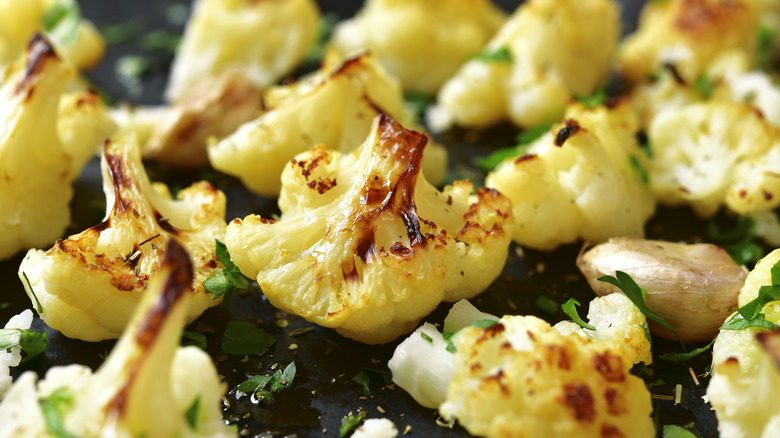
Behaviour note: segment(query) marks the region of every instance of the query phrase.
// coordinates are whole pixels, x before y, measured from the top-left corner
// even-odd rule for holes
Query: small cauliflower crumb
[[[398,436],[398,431],[394,423],[390,420],[386,418],[374,418],[370,419],[366,419],[357,429],[355,429],[351,436],[353,438],[394,438]]]

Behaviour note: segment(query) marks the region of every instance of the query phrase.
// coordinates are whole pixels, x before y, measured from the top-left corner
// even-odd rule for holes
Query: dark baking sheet
[[[360,385],[351,380],[363,367],[384,370],[398,341],[382,346],[368,346],[345,339],[331,330],[317,327],[297,317],[282,313],[272,308],[257,289],[234,298],[228,309],[218,308],[208,310],[191,328],[206,332],[209,348],[230,388],[244,380],[246,375],[269,371],[275,364],[286,364],[295,359],[298,371],[293,386],[279,393],[274,404],[254,403],[246,397],[238,400],[232,394],[225,397],[223,410],[227,422],[238,425],[242,435],[270,437],[337,436],[342,417],[361,408],[368,412],[367,418],[386,417],[392,420],[402,433],[408,425],[412,436],[469,436],[462,428],[445,429],[436,424],[437,412],[419,406],[400,388],[374,386],[371,397],[365,397]],[[565,318],[564,313],[545,314],[535,303],[540,294],[562,303],[572,296],[585,303],[594,296],[573,264],[580,245],[568,245],[553,252],[523,251],[513,244],[503,273],[488,290],[473,301],[481,310],[496,314],[536,314],[553,323]],[[139,47],[140,36],[125,43],[109,47],[105,60],[89,77],[112,98],[139,104],[160,104],[172,55],[162,52],[148,52]],[[717,437],[716,421],[708,406],[703,403],[704,386],[696,387],[689,373],[688,365],[699,375],[706,373],[710,358],[706,355],[682,367],[659,363],[654,368],[656,376],[648,379],[653,382],[660,376],[668,385],[653,387],[652,393],[664,396],[672,395],[674,383],[684,385],[682,402],[679,406],[668,400],[653,400],[659,424],[689,425],[695,420],[694,430],[699,437]],[[98,0],[80,0],[84,14],[99,26],[121,24],[135,18],[145,33],[163,29],[178,34],[183,28],[168,17],[171,5],[188,6],[188,2],[149,0],[122,2]],[[265,215],[278,213],[275,202],[247,192],[238,181],[214,171],[173,172],[149,162],[149,172],[153,179],[183,186],[200,179],[208,179],[225,191],[228,199],[227,220],[256,212]],[[483,175],[473,169],[473,157],[488,154],[493,147],[508,145],[514,133],[512,127],[504,126],[482,132],[454,130],[439,138],[450,147],[452,172],[479,180]],[[27,369],[43,372],[50,366],[77,362],[96,368],[102,363],[105,352],[112,348],[113,342],[89,343],[68,339],[36,320],[34,328],[46,330],[50,341],[45,356],[30,361],[14,373]],[[221,335],[228,320],[262,320],[262,327],[278,340],[270,354],[243,361],[241,357],[225,357],[219,351]],[[98,163],[95,159],[76,183],[72,206],[74,223],[68,233],[78,232],[99,222],[105,208]],[[649,237],[694,241],[704,226],[688,209],[661,209],[647,227]],[[31,305],[16,274],[22,255],[18,256],[0,263],[0,277],[6,280],[1,302],[12,302],[11,306],[0,310],[0,323]],[[153,61],[145,76],[140,94],[133,94],[116,78],[115,65],[119,58],[129,54],[143,54]],[[322,9],[346,17],[353,15],[362,1],[321,0]],[[635,27],[637,12],[643,0],[623,0],[624,32]],[[655,338],[654,349],[656,355],[675,348],[676,344]],[[441,323],[449,306],[445,303],[426,319]],[[513,10],[520,2],[498,1],[506,10]],[[307,326],[313,329],[302,336],[293,336]]]

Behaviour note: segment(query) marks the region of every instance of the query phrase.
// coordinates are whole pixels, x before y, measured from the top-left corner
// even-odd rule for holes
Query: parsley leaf
[[[502,162],[508,159],[524,154],[527,146],[539,139],[540,137],[549,132],[552,126],[551,124],[540,124],[523,131],[516,136],[517,145],[509,147],[497,149],[485,157],[480,157],[475,160],[476,166],[485,171],[491,171]]]
[[[759,27],[757,35],[757,64],[761,69],[768,67],[770,62],[772,53],[771,50],[772,41],[774,38],[774,30],[768,25],[765,24]]]
[[[535,301],[535,306],[547,315],[552,316],[556,315],[560,307],[558,303],[554,300],[544,295],[539,295]]]
[[[206,351],[207,347],[207,340],[205,335],[200,333],[195,332],[190,330],[185,330],[182,334],[181,344],[185,346],[196,346],[202,350]]]
[[[564,313],[571,318],[572,321],[576,323],[581,327],[590,330],[595,331],[597,328],[583,321],[578,314],[576,307],[582,305],[575,299],[571,297],[568,301],[561,305],[561,307]]]
[[[191,430],[197,430],[198,426],[198,419],[200,411],[201,405],[201,398],[199,394],[193,401],[185,413],[185,418]]]
[[[421,120],[425,114],[426,110],[432,103],[432,99],[429,95],[422,93],[410,93],[404,95],[404,102],[406,110],[412,114],[416,120]]]
[[[716,244],[726,250],[737,263],[742,265],[753,264],[764,256],[764,249],[757,243],[756,226],[755,219],[748,217],[741,217],[734,227],[727,230],[720,229],[715,221],[711,220],[707,223],[705,232],[708,241]]]
[[[756,298],[738,309],[737,313],[719,329],[724,330],[739,330],[750,327],[760,327],[770,329],[778,329],[777,325],[770,321],[766,320],[765,316],[762,312],[765,305],[769,303],[780,299],[780,260],[770,268],[771,281],[772,285],[765,285],[760,287]]]
[[[22,361],[27,361],[44,352],[47,346],[47,337],[46,333],[41,333],[27,329],[18,329],[13,328],[9,329],[0,329],[0,351],[8,350],[13,347],[20,346],[25,355]]]
[[[373,383],[379,386],[384,386],[388,384],[392,381],[392,377],[390,373],[386,371],[368,368],[364,368],[351,379],[362,386],[364,395],[367,397],[371,396],[370,386]]]
[[[704,100],[708,99],[713,95],[715,85],[713,80],[707,73],[703,73],[695,79],[693,86]]]
[[[702,347],[698,348],[686,353],[681,353],[661,355],[660,358],[664,360],[676,363],[686,361],[694,357],[707,351],[711,348],[715,341],[715,338],[709,343]]]
[[[222,338],[221,347],[222,352],[231,355],[240,355],[261,354],[267,352],[277,341],[262,329],[249,322],[241,321],[229,321]]]
[[[471,59],[488,63],[510,63],[514,60],[511,51],[506,47],[501,47],[501,48],[491,51],[487,49],[480,52],[473,56]]]
[[[82,18],[82,14],[78,4],[75,0],[58,0],[52,7],[45,11],[41,17],[41,24],[44,30],[58,40],[65,43],[72,42],[78,37]]]
[[[642,184],[646,186],[649,185],[650,179],[649,173],[640,160],[641,159],[637,156],[633,154],[629,156],[629,163],[631,167],[635,172],[639,179]]]
[[[321,18],[318,26],[315,40],[309,48],[304,58],[304,63],[309,64],[315,64],[321,62],[325,54],[325,46],[331,35],[339,20],[339,16],[336,14],[331,12],[323,15]]]
[[[29,291],[32,296],[33,297],[36,304],[36,309],[39,315],[44,313],[44,310],[29,280],[29,279],[24,271],[22,271],[22,275],[25,282],[26,287]]]
[[[283,369],[277,369],[271,374],[256,375],[251,377],[237,386],[235,390],[242,393],[250,395],[257,394],[266,399],[273,401],[274,399],[273,393],[276,393],[291,386],[296,374],[297,370],[294,360]],[[270,383],[270,388],[267,390],[265,389]]]
[[[486,329],[498,324],[498,321],[493,319],[480,319],[471,324],[473,325],[472,326],[478,329]]]
[[[663,425],[663,438],[698,438],[695,434],[681,426],[677,425]]]
[[[618,287],[634,304],[647,318],[670,330],[678,339],[683,347],[685,347],[679,335],[673,327],[665,320],[656,314],[647,307],[644,301],[646,297],[646,290],[638,285],[627,273],[618,270],[615,277],[607,275],[598,278],[598,280],[612,284]]]
[[[600,86],[592,95],[588,96],[576,96],[576,99],[585,106],[589,108],[592,108],[604,105],[606,102],[608,97],[606,92],[607,84],[605,83]]]
[[[421,337],[429,343],[433,344],[433,338],[425,333],[424,332],[420,332]]]
[[[229,253],[224,243],[216,239],[216,253],[217,257],[224,267],[223,271],[219,274],[210,277],[203,281],[203,287],[214,295],[211,299],[216,299],[221,296],[225,296],[222,303],[223,308],[228,305],[234,291],[238,289],[244,290],[248,290],[251,284],[251,280],[242,274],[240,270],[232,261]]]
[[[366,415],[366,411],[360,410],[357,415],[353,415],[351,412],[346,416],[342,417],[341,425],[339,430],[340,438],[344,438],[351,434],[354,428],[355,428],[362,422]]]
[[[63,418],[64,412],[73,402],[73,396],[69,389],[64,387],[56,390],[48,397],[39,400],[39,404],[42,410],[47,429],[51,434],[57,438],[77,438],[72,434],[65,429]]]

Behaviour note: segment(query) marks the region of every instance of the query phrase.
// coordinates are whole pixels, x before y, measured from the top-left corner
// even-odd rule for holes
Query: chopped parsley
[[[523,154],[529,145],[551,130],[552,124],[540,124],[523,131],[516,136],[516,145],[509,147],[497,149],[487,156],[475,159],[475,164],[481,169],[485,171],[491,171],[501,163],[506,160]]]
[[[185,346],[195,346],[205,351],[207,348],[207,339],[205,335],[200,333],[195,332],[190,330],[185,330],[182,334],[181,344]]]
[[[271,374],[267,374],[255,375],[238,385],[235,389],[238,392],[249,395],[257,395],[266,400],[274,401],[273,394],[290,387],[297,373],[297,369],[294,360],[283,369],[277,369]]]
[[[66,43],[74,41],[78,36],[82,18],[82,14],[78,3],[74,0],[58,0],[55,4],[43,13],[41,17],[42,29],[59,41]]]
[[[539,295],[535,301],[535,306],[547,315],[552,316],[556,315],[560,307],[558,303],[554,300],[544,295]]]
[[[185,418],[191,430],[197,430],[198,426],[198,420],[201,408],[201,398],[199,394],[193,401],[185,413]]]
[[[36,304],[36,309],[39,315],[44,313],[44,310],[29,280],[29,279],[24,271],[22,271],[22,276],[26,285]]]
[[[73,395],[68,388],[62,388],[55,390],[49,397],[38,400],[41,408],[48,432],[57,438],[77,438],[72,434],[65,429],[63,418],[65,410],[73,403]]]
[[[707,351],[711,348],[715,341],[715,338],[711,342],[704,346],[693,350],[689,352],[685,353],[668,354],[660,356],[661,359],[672,362],[681,362],[686,361],[694,357]]]
[[[420,332],[421,337],[429,343],[433,344],[433,338],[425,333],[424,332]]]
[[[695,79],[693,86],[696,90],[703,99],[708,99],[713,95],[715,85],[713,80],[707,73],[703,73]]]
[[[249,322],[241,321],[229,321],[224,332],[221,344],[221,349],[223,353],[231,355],[242,355],[263,354],[276,344],[276,340],[262,329]]]
[[[226,307],[236,289],[247,290],[250,288],[251,280],[242,274],[240,270],[232,261],[229,253],[224,243],[216,239],[216,253],[217,257],[224,267],[223,271],[219,274],[210,277],[203,281],[203,287],[214,295],[211,299],[216,299],[224,295],[222,306]]]
[[[350,435],[355,428],[362,422],[365,417],[367,413],[363,410],[359,410],[357,415],[353,415],[352,412],[342,418],[341,425],[339,430],[340,438],[344,438]]]
[[[605,83],[598,88],[592,95],[588,96],[577,96],[576,99],[585,106],[589,108],[594,108],[599,106],[603,106],[606,102],[608,97],[606,92],[607,84]]]
[[[20,329],[11,328],[7,329],[0,329],[0,351],[7,351],[16,346],[20,346],[24,354],[23,362],[32,359],[45,351],[47,346],[48,341],[46,333],[41,333],[27,329]]]
[[[707,240],[720,246],[729,253],[732,258],[739,264],[744,265],[753,264],[764,256],[764,250],[757,242],[758,237],[756,234],[756,224],[754,219],[749,217],[741,217],[734,227],[727,229],[721,229],[714,220],[710,220],[706,226],[706,236]]]
[[[392,377],[390,373],[386,371],[368,368],[364,368],[351,379],[362,386],[364,395],[367,397],[371,396],[371,385],[372,383],[380,387],[388,384],[392,381]]]
[[[774,38],[774,31],[769,25],[764,24],[759,27],[757,34],[757,65],[761,68],[767,68],[771,60],[772,50],[772,41]]]
[[[629,156],[629,163],[631,167],[635,172],[640,182],[644,185],[649,185],[650,179],[649,173],[640,160],[641,159],[637,156],[633,154]]]
[[[404,102],[407,112],[411,113],[416,120],[420,121],[424,116],[427,109],[432,103],[432,99],[429,95],[422,93],[410,93],[404,95]]]
[[[663,425],[663,438],[698,438],[695,434],[681,426],[677,425]]]
[[[777,325],[770,321],[766,320],[766,316],[762,312],[765,305],[769,303],[780,299],[780,260],[770,269],[772,285],[765,285],[760,287],[756,298],[738,309],[737,313],[725,323],[721,326],[720,330],[739,330],[751,327],[759,327],[773,330],[778,329]]]
[[[511,51],[506,47],[502,47],[492,51],[487,49],[480,52],[473,56],[471,59],[488,63],[509,63],[513,62],[513,57]]]
[[[583,321],[579,315],[576,307],[582,305],[575,299],[571,297],[568,301],[561,305],[561,308],[565,314],[581,327],[585,329],[595,331],[597,328]]]

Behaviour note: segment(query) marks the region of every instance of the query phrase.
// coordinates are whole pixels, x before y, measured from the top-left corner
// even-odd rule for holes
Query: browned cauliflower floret
[[[369,0],[355,17],[340,24],[335,30],[329,46],[328,59],[349,57],[370,50],[388,72],[399,79],[405,91],[429,94],[434,94],[444,82],[454,74],[463,62],[481,50],[506,19],[506,15],[489,0]]]
[[[600,107],[592,110],[576,103],[568,109],[565,123],[559,124],[528,147],[521,156],[504,162],[486,177],[486,186],[495,188],[508,196],[513,201],[513,210],[516,220],[512,238],[522,245],[543,249],[553,249],[559,245],[582,239],[593,242],[605,241],[612,236],[643,236],[645,222],[654,212],[655,202],[647,185],[644,167],[645,157],[634,137],[639,126],[636,116],[625,101],[612,108]]]
[[[283,176],[283,187],[280,199],[281,219],[274,221],[253,215],[229,224],[225,241],[233,260],[246,276],[255,277],[271,303],[277,307],[327,327],[333,327],[346,336],[368,343],[387,342],[414,328],[421,317],[429,313],[443,300],[451,301],[473,296],[486,289],[503,268],[513,224],[510,201],[494,190],[482,189],[473,196],[470,182],[458,182],[439,193],[419,172],[427,138],[422,134],[404,129],[383,113],[376,118],[370,135],[360,150],[348,155],[318,147],[288,163]]]
[[[239,71],[246,76],[259,88],[271,85],[290,72],[301,62],[315,38],[320,12],[314,0],[268,0],[258,1],[236,0],[198,0],[194,5],[180,48],[174,61],[166,95],[169,101],[178,101],[196,81],[205,77],[214,77],[231,70]]]
[[[223,239],[225,227],[225,195],[207,183],[201,182],[179,192],[174,200],[164,184],[150,184],[141,162],[140,151],[133,135],[105,145],[102,162],[104,189],[107,200],[107,216],[103,222],[80,233],[59,241],[48,251],[30,250],[19,268],[19,274],[33,303],[39,300],[43,310],[41,316],[48,325],[70,337],[93,341],[119,337],[143,295],[150,277],[159,268],[168,239],[178,239],[193,257],[196,269],[191,291],[192,303],[188,308],[187,319],[192,321],[207,308],[218,304],[201,284],[204,279],[217,273],[215,239]]]
[[[436,106],[430,110],[428,120],[434,130],[443,130],[454,124],[471,127],[482,127],[492,125],[507,119],[520,126],[527,127],[558,121],[563,114],[566,103],[575,95],[586,96],[591,94],[608,79],[610,63],[619,35],[619,10],[614,0],[530,0],[518,8],[480,55],[466,62],[454,76],[444,84],[438,95]]]
[[[396,79],[386,73],[373,56],[365,55],[347,61],[335,70],[325,68],[291,85],[273,88],[266,93],[265,102],[269,109],[258,118],[241,126],[234,134],[208,147],[209,160],[216,169],[239,178],[251,190],[266,196],[275,197],[279,194],[282,170],[295,155],[309,150],[317,144],[325,144],[328,148],[344,152],[352,151],[360,145],[369,133],[373,117],[382,111],[408,127],[411,122],[405,114],[402,90]],[[442,182],[446,168],[446,151],[438,144],[427,149],[423,167],[426,177],[436,185]]]
[[[212,137],[220,139],[232,133],[242,124],[259,116],[262,109],[262,99],[260,91],[242,74],[233,71],[229,71],[216,78],[208,77],[194,83],[184,96],[170,107],[121,107],[113,111],[112,115],[123,130],[136,132],[142,147],[144,157],[153,159],[171,166],[191,168],[208,166],[209,162],[206,150],[207,141]]]

